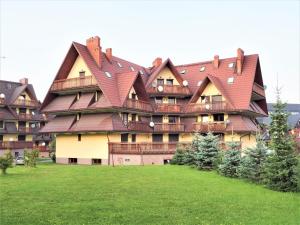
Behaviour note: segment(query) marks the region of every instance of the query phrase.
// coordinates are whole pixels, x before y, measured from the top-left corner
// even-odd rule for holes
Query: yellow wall
[[[256,142],[256,138],[254,134],[247,135],[243,134],[239,134],[235,133],[233,135],[230,133],[226,133],[224,136],[224,140],[225,142],[236,141],[241,141],[242,143],[242,149],[246,149],[246,148],[255,146]]]
[[[74,78],[79,77],[79,72],[81,71],[85,71],[85,75],[88,76],[92,75],[92,74],[89,69],[86,65],[84,61],[81,56],[78,56],[75,62],[74,63],[72,68],[67,78]]]
[[[164,79],[164,84],[166,84],[166,80],[169,79],[173,79],[173,85],[179,85],[179,84],[177,80],[169,68],[164,68],[158,75],[156,78],[157,79]]]
[[[193,136],[191,133],[183,133],[179,135],[179,142],[192,142]]]
[[[33,137],[32,135],[26,135],[26,139],[24,140],[28,141],[32,141]]]
[[[220,91],[210,82],[209,82],[202,93],[201,96],[208,96],[217,95],[221,95]],[[198,98],[197,103],[201,103],[201,99],[199,96],[199,100]],[[222,95],[222,100],[225,100],[223,96]]]
[[[18,139],[18,135],[14,134],[5,134],[3,137],[3,141],[17,141]]]

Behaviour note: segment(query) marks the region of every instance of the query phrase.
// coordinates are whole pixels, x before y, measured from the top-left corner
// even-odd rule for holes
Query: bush
[[[24,151],[24,162],[25,166],[34,167],[36,167],[36,163],[37,159],[39,156],[39,151],[37,150],[33,150],[31,151]]]
[[[170,164],[177,165],[184,165],[184,161],[186,150],[182,145],[178,145],[176,149],[176,151],[171,161],[170,160]]]
[[[233,142],[229,142],[228,145],[228,150],[224,153],[224,157],[221,164],[219,166],[219,171],[221,175],[229,177],[238,177],[238,169],[240,165],[241,158],[241,154],[239,148],[238,150],[239,144],[240,143]]]
[[[10,150],[7,150],[2,157],[1,155],[0,158],[0,167],[2,174],[6,174],[6,170],[11,167],[12,167],[13,163],[13,157]]]

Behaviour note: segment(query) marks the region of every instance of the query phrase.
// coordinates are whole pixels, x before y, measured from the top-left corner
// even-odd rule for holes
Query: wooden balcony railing
[[[150,127],[148,122],[138,121],[129,121],[127,126],[129,130],[133,131],[150,132],[154,130]]]
[[[230,110],[229,104],[223,101],[219,101],[221,102],[203,103],[191,103],[188,105],[187,106],[185,112],[188,113],[199,113],[204,112],[202,113],[211,112],[222,112]]]
[[[50,151],[49,146],[34,146],[33,148],[42,152],[49,152]]]
[[[124,104],[124,107],[129,109],[133,109],[141,111],[146,111],[148,112],[153,111],[152,107],[150,103],[144,101],[131,99],[127,99]]]
[[[161,94],[178,95],[191,95],[191,93],[188,87],[184,87],[179,85],[161,85],[157,87],[151,87],[147,89],[147,92],[151,94]],[[162,87],[162,91],[160,91],[160,87]]]
[[[34,133],[38,132],[38,128],[36,126],[35,128],[29,127],[23,127],[19,126],[18,128],[18,132],[23,133]]]
[[[255,82],[254,81],[253,87],[253,91],[258,94],[262,96],[265,96],[264,87],[263,87]]]
[[[16,149],[33,148],[33,142],[27,141],[0,141],[0,149]]]
[[[109,144],[109,150],[111,154],[173,154],[175,153],[177,144],[184,145],[182,146],[187,146],[191,144],[190,142],[179,142],[181,143],[173,142],[169,142],[165,143],[161,142],[151,142],[131,143],[111,142]]]
[[[92,76],[83,76],[85,77],[74,78],[59,80],[54,81],[52,85],[50,90],[53,91],[59,91],[63,90],[80,88],[87,87],[98,87],[96,79]]]
[[[199,132],[205,132],[203,133],[212,132],[222,132],[226,131],[226,125],[227,125],[225,121],[223,123],[223,121],[221,122],[216,122],[200,123],[194,123],[193,126],[194,131]]]
[[[35,115],[24,113],[19,113],[18,116],[19,120],[37,120],[42,119],[42,116]]]
[[[154,127],[154,131],[157,132],[184,132],[185,128],[184,130],[184,124],[180,123],[155,123]]]
[[[183,109],[182,105],[180,104],[170,104],[162,103],[158,104],[159,103],[155,104],[155,111],[158,112],[176,113],[179,113],[183,111],[182,109]]]
[[[38,107],[39,105],[38,101],[32,100],[18,99],[12,104],[14,105],[21,106],[34,107]]]

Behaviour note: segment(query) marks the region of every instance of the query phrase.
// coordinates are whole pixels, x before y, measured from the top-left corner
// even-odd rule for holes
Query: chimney
[[[242,68],[244,60],[244,51],[240,48],[238,48],[237,51],[237,63],[236,61],[237,74],[241,74],[242,72]]]
[[[112,60],[112,48],[107,48],[106,51],[106,56],[107,58],[110,62],[111,64]]]
[[[86,40],[86,45],[91,55],[99,67],[101,68],[102,60],[102,53],[100,43],[100,38],[97,36],[93,37],[92,37]]]
[[[28,78],[23,78],[18,81],[23,85],[28,85]]]
[[[213,64],[214,68],[216,68],[217,69],[219,65],[219,55],[215,55],[214,57]]]
[[[153,67],[157,68],[158,67],[162,64],[162,58],[158,57],[153,61],[153,64],[152,62]]]

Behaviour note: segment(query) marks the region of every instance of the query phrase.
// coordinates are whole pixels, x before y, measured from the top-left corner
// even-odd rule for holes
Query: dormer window
[[[121,69],[123,67],[121,63],[119,62],[117,62],[117,64]]]
[[[185,68],[184,70],[180,71],[180,74],[185,74],[186,72]]]
[[[105,75],[109,78],[113,77],[112,76],[109,72],[105,72]]]
[[[235,64],[236,63],[232,62],[228,64],[228,68],[229,68],[233,69],[235,65]]]
[[[79,77],[81,78],[85,76],[85,70],[84,72],[83,70],[79,72]]]
[[[200,72],[204,72],[206,68],[205,66],[201,66],[200,68]]]
[[[141,70],[139,71],[142,76],[144,74],[143,70]]]
[[[134,67],[130,66],[131,71],[135,71]]]
[[[229,77],[227,80],[228,85],[229,84],[233,84],[234,82],[234,77]]]
[[[198,80],[197,86],[200,86],[202,83],[201,79],[199,82]]]

